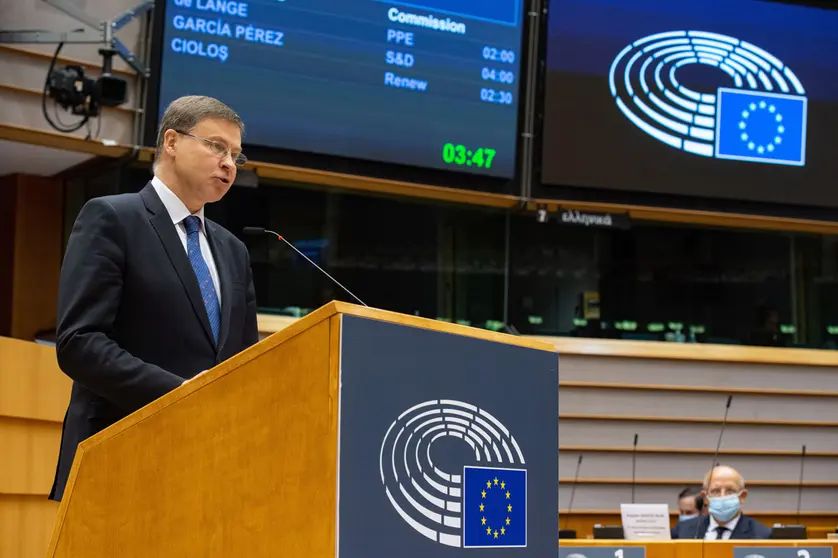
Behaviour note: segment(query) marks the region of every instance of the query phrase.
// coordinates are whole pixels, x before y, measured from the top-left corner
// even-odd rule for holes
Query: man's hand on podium
[[[205,370],[203,371],[191,378],[185,379],[182,385],[184,385],[189,382],[193,380],[194,380],[209,371],[207,370]]]

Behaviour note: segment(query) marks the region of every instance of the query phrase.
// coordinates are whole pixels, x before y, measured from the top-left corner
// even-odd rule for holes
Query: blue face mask
[[[681,514],[680,517],[680,521],[684,521],[692,519],[699,517],[699,513],[696,513],[692,514]]]
[[[739,494],[733,494],[728,496],[712,498],[709,499],[709,512],[718,522],[726,522],[733,518],[740,510],[740,505]]]

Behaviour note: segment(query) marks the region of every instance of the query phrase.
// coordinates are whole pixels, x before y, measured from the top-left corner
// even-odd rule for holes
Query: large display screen
[[[222,99],[241,115],[246,125],[246,144],[437,169],[447,169],[508,179],[515,174],[523,17],[522,0],[414,0],[387,2],[376,0],[167,0],[158,4],[164,10],[159,79],[158,119],[168,102],[184,94],[204,94]]]
[[[550,184],[807,205],[838,205],[838,11],[764,0],[553,0],[549,1],[546,94],[544,117],[541,195],[549,196]]]

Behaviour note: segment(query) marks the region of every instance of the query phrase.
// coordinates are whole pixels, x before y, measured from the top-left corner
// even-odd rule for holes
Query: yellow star
[[[498,530],[494,531],[494,538],[497,539],[498,537],[498,531],[496,531]]]
[[[508,506],[508,512],[511,512],[512,510],[512,506],[510,503]]]
[[[505,529],[503,526],[500,531],[501,535],[505,535]]]
[[[484,510],[484,504],[481,503],[480,506],[480,511],[483,512]]]
[[[487,484],[487,488],[491,488],[492,484],[491,486],[491,481],[487,481],[486,486]]]
[[[510,499],[510,493],[508,490],[506,493],[506,499]]]
[[[486,523],[486,519],[484,516],[481,520],[482,524],[485,525]]]
[[[491,535],[492,529],[491,531],[491,527],[488,527],[487,530],[487,535]]]
[[[485,498],[486,496],[486,491],[484,491],[486,490],[482,491],[482,498]]]
[[[498,485],[498,479],[496,478],[494,478],[494,485]]]
[[[505,489],[505,481],[501,481],[500,485],[502,489]]]

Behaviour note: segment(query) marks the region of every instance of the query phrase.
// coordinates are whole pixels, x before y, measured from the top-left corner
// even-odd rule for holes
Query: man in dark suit
[[[678,522],[672,530],[672,539],[694,539],[717,540],[740,539],[768,539],[772,533],[770,528],[743,514],[741,508],[748,494],[743,477],[733,468],[725,466],[716,466],[705,478],[701,495],[708,502],[709,514]]]
[[[258,341],[255,294],[248,251],[242,242],[221,226],[204,218],[204,205],[222,199],[236,178],[236,167],[246,160],[241,154],[242,122],[236,112],[213,98],[189,96],[177,99],[167,108],[159,127],[153,180],[138,193],[102,197],[90,200],[79,213],[69,240],[61,272],[58,301],[57,358],[62,371],[74,380],[63,428],[60,454],[50,499],[61,500],[78,443],[100,431]]]

